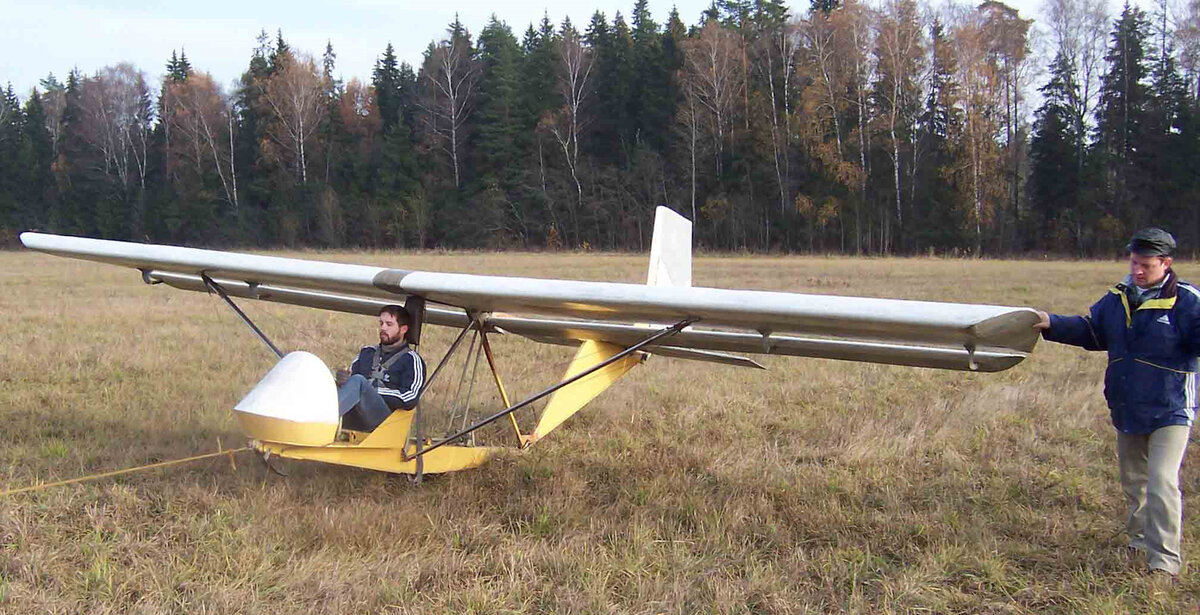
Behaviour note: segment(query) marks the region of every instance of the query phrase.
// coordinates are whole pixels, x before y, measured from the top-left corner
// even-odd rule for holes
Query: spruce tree
[[[560,237],[563,230],[559,227],[555,210],[556,199],[552,197],[548,171],[556,161],[552,141],[544,132],[537,129],[542,118],[558,106],[562,100],[557,88],[556,63],[554,48],[554,28],[545,16],[537,29],[532,23],[526,28],[521,45],[517,119],[522,138],[521,179],[518,201],[522,212],[528,212],[526,226],[521,231],[533,245],[540,245],[550,237]]]
[[[181,74],[184,80],[192,74],[192,67],[186,56],[186,51],[181,49],[178,65],[178,70]]]
[[[398,81],[399,103],[401,122],[411,134],[415,133],[419,106],[417,102],[418,94],[417,74],[412,65],[407,62],[401,62],[398,74]]]
[[[961,113],[957,107],[958,85],[954,76],[957,69],[957,59],[954,54],[952,43],[939,20],[935,19],[930,28],[931,64],[928,90],[918,124],[918,149],[921,153],[921,160],[914,171],[915,193],[914,201],[923,205],[915,211],[912,238],[915,249],[919,252],[930,250],[943,251],[965,247],[963,232],[965,221],[963,214],[957,207],[957,191],[951,180],[952,170],[958,163],[954,149],[954,142],[961,130]]]
[[[170,59],[165,66],[167,71],[166,78],[170,81],[176,83],[184,82],[192,72],[192,68],[186,57],[185,51],[182,55],[177,55],[173,49],[172,54]]]
[[[1196,204],[1189,199],[1195,175],[1194,166],[1198,161],[1189,155],[1193,147],[1185,141],[1190,138],[1188,110],[1191,105],[1186,84],[1177,66],[1174,49],[1168,37],[1164,36],[1152,69],[1143,142],[1139,148],[1138,164],[1146,193],[1142,199],[1146,209],[1134,222],[1136,226],[1150,225],[1170,226],[1172,222],[1188,220]]]
[[[372,76],[372,83],[375,89],[376,100],[380,115],[384,134],[390,133],[397,123],[401,121],[401,106],[400,77],[398,63],[393,46],[389,41],[383,55],[376,61]]]
[[[810,11],[816,12],[819,11],[828,14],[835,10],[841,6],[840,0],[810,0]]]
[[[1097,108],[1096,147],[1099,162],[1105,172],[1107,195],[1105,213],[1108,219],[1104,223],[1105,234],[1101,239],[1101,249],[1118,249],[1121,240],[1136,226],[1147,204],[1145,200],[1149,187],[1139,173],[1141,162],[1139,155],[1145,141],[1149,88],[1145,82],[1148,74],[1145,58],[1145,42],[1149,25],[1141,9],[1126,4],[1110,36],[1111,43],[1105,58],[1110,69],[1101,77],[1100,102]]]
[[[343,141],[341,136],[344,131],[344,124],[341,117],[340,104],[345,91],[343,81],[333,76],[336,64],[336,54],[333,49],[331,41],[327,41],[327,45],[322,58],[322,76],[326,89],[326,111],[323,118],[322,135],[322,147],[324,151],[324,165],[325,169],[323,181],[326,185],[330,184],[334,166],[339,155]]]
[[[406,206],[419,200],[415,197],[420,191],[416,153],[413,142],[416,124],[416,103],[417,77],[409,63],[398,63],[393,47],[390,42],[376,63],[372,79],[381,120],[381,141],[378,153],[371,164],[369,192],[375,196],[374,203],[350,219],[351,234],[367,244],[392,246],[420,244],[419,232],[413,232],[414,222]]]
[[[673,59],[665,55],[663,35],[649,13],[647,0],[637,0],[632,15],[633,69],[637,77],[633,82],[628,113],[635,123],[631,128],[636,141],[660,152],[665,146],[673,124],[676,88],[675,73],[678,67],[673,67]]]
[[[272,74],[279,70],[282,64],[292,59],[292,53],[288,44],[282,36],[282,30],[278,28],[276,40],[273,50],[269,57],[269,73]]]
[[[95,158],[82,133],[85,129],[82,102],[82,78],[76,68],[68,74],[65,90],[65,98],[59,152],[59,163],[56,167],[57,175],[56,179],[62,192],[58,210],[54,212],[50,225],[61,232],[79,235],[95,235],[97,231],[95,218],[96,204],[103,196],[103,184],[95,169],[103,167]]]
[[[480,74],[476,89],[478,102],[473,117],[476,128],[470,146],[472,165],[475,169],[474,180],[466,191],[473,195],[471,209],[479,213],[476,222],[494,229],[493,240],[503,237],[504,242],[525,241],[522,223],[525,217],[522,211],[525,200],[517,196],[521,167],[517,162],[523,159],[522,150],[530,143],[529,132],[521,129],[519,122],[519,90],[520,46],[510,28],[493,15],[478,37],[477,50]]]
[[[1050,67],[1051,80],[1039,89],[1044,101],[1035,114],[1034,130],[1030,145],[1031,165],[1028,192],[1030,203],[1030,225],[1028,236],[1032,243],[1029,247],[1041,250],[1061,250],[1066,247],[1055,239],[1074,238],[1073,247],[1078,248],[1078,228],[1081,221],[1079,208],[1080,182],[1076,143],[1076,124],[1073,120],[1071,103],[1078,95],[1078,86],[1069,60],[1060,52]]]
[[[247,69],[243,74],[235,97],[238,116],[236,125],[235,152],[235,164],[239,181],[240,201],[245,205],[240,207],[239,234],[243,239],[254,244],[265,245],[273,242],[266,219],[266,208],[273,191],[262,153],[262,144],[266,138],[262,94],[271,72],[270,58],[275,54],[266,31],[261,31],[257,38],[258,44],[252,54]],[[173,221],[172,228],[177,230],[183,221],[178,219]]]
[[[587,140],[589,150],[602,164],[623,167],[628,165],[629,148],[635,128],[630,116],[636,77],[633,66],[633,41],[631,31],[619,11],[615,16],[611,25],[605,23],[603,14],[596,12],[584,37],[595,55],[593,70],[595,89],[595,120],[592,125],[592,132]]]
[[[537,29],[531,24],[526,31],[522,42],[523,62],[522,60],[520,103],[523,124],[528,131],[532,131],[537,125],[544,113],[556,107],[560,100],[556,87],[554,40],[554,27],[545,15]]]
[[[41,97],[35,87],[25,105],[23,113],[23,133],[19,164],[26,169],[25,182],[23,189],[23,202],[17,213],[19,217],[18,224],[19,228],[45,228],[54,194],[54,186],[52,170],[53,158],[53,148],[50,135],[46,128],[47,119]]]
[[[474,148],[478,177],[484,185],[497,185],[507,194],[514,187],[518,168],[513,162],[523,159],[520,145],[529,143],[528,130],[523,130],[519,122],[519,105],[520,83],[519,79],[520,47],[510,28],[493,15],[478,37],[478,55],[481,67],[481,75],[478,87],[479,101],[476,114],[477,131]]]
[[[23,121],[20,103],[9,82],[6,90],[0,90],[0,229],[9,230],[18,224],[18,200],[23,190],[23,176],[26,170],[23,166],[19,156],[23,138]]]

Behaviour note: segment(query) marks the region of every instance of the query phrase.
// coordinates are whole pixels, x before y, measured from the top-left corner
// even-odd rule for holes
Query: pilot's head
[[[410,322],[409,314],[403,306],[397,305],[388,305],[381,308],[379,314],[379,338],[381,344],[390,345],[405,341]]]

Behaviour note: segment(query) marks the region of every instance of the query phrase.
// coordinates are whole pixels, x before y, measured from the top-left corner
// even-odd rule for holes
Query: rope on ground
[[[61,486],[116,476],[146,470],[180,464],[210,458],[227,455],[235,469],[234,454],[252,449],[247,446],[236,449],[220,450],[216,452],[178,459],[160,462],[129,468],[84,476],[76,478],[48,483],[38,484],[16,489],[12,489],[0,492],[0,498],[21,493],[36,491]]]

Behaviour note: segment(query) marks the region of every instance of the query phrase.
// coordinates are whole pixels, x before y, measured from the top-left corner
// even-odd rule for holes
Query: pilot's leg
[[[374,391],[369,382],[363,375],[355,374],[348,378],[346,382],[341,385],[338,390],[339,414],[343,416],[349,412],[352,408],[358,404],[363,395],[364,391],[369,390]]]
[[[343,425],[353,429],[372,430],[384,421],[392,413],[385,401],[365,377],[357,374],[352,376],[338,390],[339,404],[339,413],[344,416]]]
[[[364,391],[359,403],[353,411],[359,416],[361,422],[367,431],[373,430],[377,427],[391,414],[391,410],[385,401],[373,387],[368,390]]]

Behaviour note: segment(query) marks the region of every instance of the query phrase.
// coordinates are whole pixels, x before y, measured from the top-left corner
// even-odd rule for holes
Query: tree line
[[[663,25],[654,21],[644,0],[637,0],[628,18],[596,13],[584,27],[545,18],[519,36],[495,15],[475,37],[457,20],[426,49],[419,67],[400,61],[388,43],[368,80],[335,78],[336,54],[329,44],[319,58],[262,32],[241,78],[229,90],[174,52],[160,84],[129,63],[45,80],[22,101],[10,87],[0,95],[0,227],[8,238],[24,228],[117,239],[204,245],[351,247],[454,247],[646,250],[655,206],[665,204],[693,220],[698,243],[715,250],[838,252],[852,254],[1013,254],[1112,255],[1136,227],[1164,225],[1193,253],[1200,239],[1198,86],[1200,82],[1200,2],[1178,15],[1163,0],[1150,14],[1129,5],[1109,16],[1104,0],[1046,0],[1039,25],[999,1],[933,6],[912,0],[816,0],[800,15],[778,0],[718,0],[689,27],[674,10]]]

